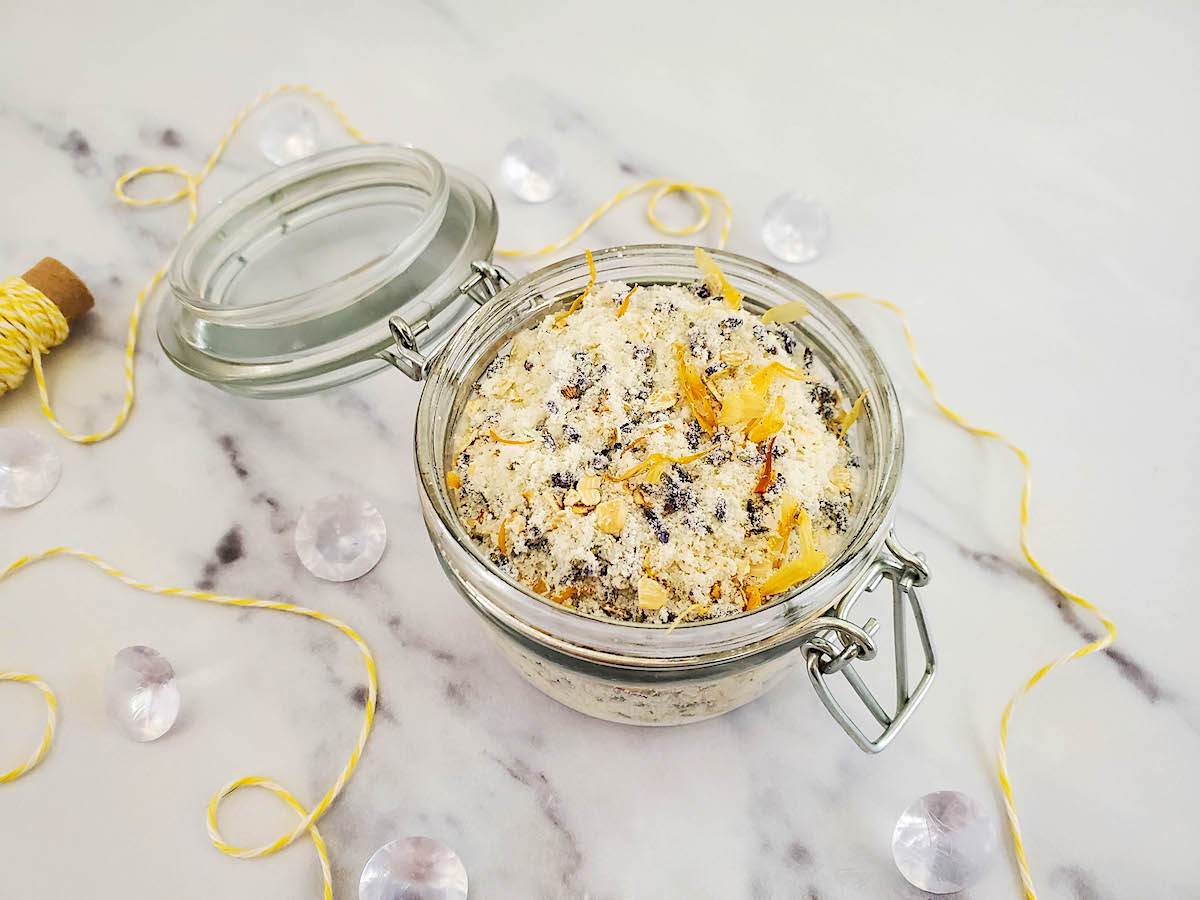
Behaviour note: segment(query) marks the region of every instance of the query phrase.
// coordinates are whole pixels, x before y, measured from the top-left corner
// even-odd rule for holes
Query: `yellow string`
[[[19,561],[9,571],[45,556],[66,553],[88,560],[134,587],[164,593],[176,593],[207,600],[282,609],[331,622],[358,642],[368,662],[372,683],[366,724],[352,760],[333,790],[310,814],[284,788],[264,779],[241,779],[218,791],[209,807],[209,830],[215,846],[232,855],[262,856],[284,847],[306,829],[312,836],[322,862],[327,897],[331,895],[327,856],[314,824],[355,766],[373,714],[375,688],[373,663],[364,644],[346,625],[303,608],[137,584],[91,555],[65,548],[57,548]],[[1028,900],[1036,900],[1010,783],[1007,760],[1008,730],[1015,704],[1055,667],[1103,649],[1112,643],[1117,632],[1112,621],[1089,601],[1065,588],[1034,556],[1028,542],[1028,510],[1032,481],[1031,465],[1025,451],[997,432],[976,426],[941,402],[933,383],[918,359],[914,335],[900,307],[889,301],[854,292],[830,295],[834,299],[863,298],[892,311],[901,320],[915,369],[940,412],[971,433],[1001,442],[1019,458],[1024,470],[1020,522],[1020,547],[1027,561],[1045,582],[1065,597],[1098,616],[1106,635],[1039,668],[1006,705],[1002,719],[998,769],[1022,880]],[[722,203],[723,217],[717,247],[724,248],[732,225],[732,208],[724,194],[715,188],[666,178],[654,178],[626,187],[601,204],[566,237],[536,249],[497,249],[497,255],[509,257],[541,256],[567,247],[618,203],[642,191],[654,189],[646,209],[647,221],[662,233],[673,236],[691,235],[704,229],[711,220],[710,196]],[[136,206],[153,206],[188,199],[188,227],[197,221],[199,184],[209,175],[247,116],[264,101],[283,92],[302,92],[324,102],[354,140],[367,141],[332,98],[306,84],[288,84],[259,95],[238,113],[199,172],[193,174],[173,165],[149,165],[130,170],[119,178],[113,191],[120,202]],[[303,817],[296,830],[273,844],[247,850],[226,845],[216,829],[215,812],[221,798],[239,787],[252,785],[272,790]],[[48,346],[17,329],[32,360],[45,415],[62,435],[85,444],[109,438],[124,425],[134,402],[134,360],[141,309],[149,293],[161,279],[170,263],[170,256],[137,296],[130,320],[125,357],[126,392],[122,409],[107,430],[87,435],[72,434],[59,423],[50,406],[40,359]],[[670,193],[682,192],[696,200],[701,214],[691,224],[676,228],[666,225],[657,214],[657,204]],[[184,184],[176,192],[139,200],[125,192],[130,182],[150,173],[182,177]],[[18,673],[0,673],[0,678],[30,682],[44,691],[50,711],[46,738],[30,760],[0,781],[19,776],[37,764],[53,736],[54,698],[48,687],[32,677]],[[27,302],[16,316],[29,315],[30,302],[40,306],[42,299]],[[39,325],[30,331],[40,339],[50,332]],[[0,324],[9,320],[6,307],[0,306]],[[4,378],[5,366],[0,357],[0,379]]]
[[[332,899],[332,879],[327,849],[316,823],[338,796],[357,766],[372,727],[378,695],[378,681],[375,661],[365,641],[346,623],[322,612],[286,602],[229,596],[180,588],[165,587],[135,580],[94,555],[68,547],[57,547],[15,561],[0,573],[0,581],[27,565],[55,556],[71,556],[87,561],[112,577],[138,590],[169,596],[181,596],[223,605],[274,610],[312,618],[335,628],[354,642],[361,654],[367,670],[368,688],[363,724],[348,761],[330,788],[311,810],[306,809],[291,792],[272,780],[259,776],[241,777],[227,783],[214,794],[208,806],[207,827],[209,838],[217,849],[233,858],[248,859],[268,856],[287,846],[306,832],[312,840],[321,866],[325,900]],[[245,787],[255,787],[269,791],[282,799],[300,818],[295,827],[269,843],[252,847],[243,847],[224,840],[217,823],[217,814],[221,801],[231,793]],[[48,751],[54,736],[57,701],[50,687],[32,674],[0,671],[0,680],[28,683],[42,691],[47,704],[48,722],[41,743],[25,762],[0,777],[0,783],[13,780],[35,768]]]
[[[711,207],[706,197],[714,197],[723,204],[723,218],[717,244],[718,249],[724,248],[732,225],[732,208],[724,194],[716,188],[664,178],[654,178],[621,189],[598,207],[564,238],[536,249],[517,250],[509,249],[497,249],[497,255],[508,257],[525,257],[549,254],[570,245],[598,220],[616,205],[629,197],[646,190],[657,188],[647,204],[646,215],[649,222],[662,233],[673,236],[689,235],[704,230],[711,218]],[[700,208],[700,214],[694,222],[681,227],[670,227],[657,216],[657,205],[664,197],[673,192],[681,192],[693,198]]]
[[[0,395],[17,388],[36,359],[65,340],[69,329],[67,321],[56,305],[39,290],[17,276],[0,281]]]
[[[889,310],[898,317],[903,327],[914,369],[926,387],[937,409],[958,426],[973,434],[1000,442],[1017,456],[1024,470],[1020,510],[1020,548],[1026,560],[1043,581],[1060,594],[1095,615],[1105,630],[1103,636],[1042,666],[1021,687],[1005,706],[1001,722],[997,767],[1024,891],[1028,900],[1038,900],[1025,850],[1009,774],[1007,747],[1010,722],[1016,703],[1055,668],[1073,660],[1082,658],[1110,646],[1116,638],[1116,626],[1110,618],[1089,601],[1066,588],[1033,554],[1029,540],[1029,508],[1032,485],[1032,470],[1029,458],[1023,449],[996,431],[977,426],[943,403],[933,382],[919,359],[914,335],[902,309],[893,302],[858,292],[846,292],[828,295],[833,300],[864,299]]]
[[[286,84],[257,96],[237,114],[200,170],[194,173],[172,164],[156,164],[137,167],[120,176],[114,186],[114,196],[124,204],[141,207],[164,205],[186,199],[188,204],[188,228],[195,224],[198,214],[198,189],[225,152],[230,141],[252,111],[268,99],[285,92],[306,94],[322,102],[353,139],[366,144],[368,137],[355,126],[337,103],[325,93],[305,84]],[[723,206],[723,217],[717,247],[724,248],[732,223],[732,209],[726,197],[716,188],[665,178],[655,178],[622,189],[602,204],[565,238],[534,250],[497,250],[497,255],[510,257],[543,255],[568,246],[617,203],[642,191],[657,188],[649,200],[646,212],[648,221],[662,233],[674,236],[694,234],[706,227],[712,217],[708,196],[717,199]],[[58,432],[70,440],[85,444],[102,441],[118,432],[127,420],[135,400],[135,380],[134,363],[144,302],[169,269],[173,251],[137,294],[129,322],[124,358],[125,390],[121,408],[109,426],[95,433],[83,434],[71,431],[61,424],[51,406],[41,361],[46,346],[25,338],[14,341],[12,353],[28,355],[32,361],[44,415]],[[699,203],[700,215],[693,223],[677,228],[665,224],[657,214],[657,205],[666,196],[675,192],[685,193]],[[131,197],[127,189],[136,179],[153,174],[176,176],[182,180],[183,185],[173,192],[146,198]],[[0,381],[4,381],[8,368],[3,357],[6,335],[0,331]],[[27,364],[10,388],[19,384],[27,368]]]

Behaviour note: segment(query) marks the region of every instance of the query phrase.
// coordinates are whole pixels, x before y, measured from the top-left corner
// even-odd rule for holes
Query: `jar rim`
[[[889,528],[903,460],[903,427],[898,399],[890,377],[865,335],[831,301],[789,274],[751,258],[723,251],[709,250],[730,280],[744,293],[743,304],[758,313],[781,302],[802,298],[810,312],[797,326],[806,339],[828,348],[835,340],[844,351],[822,360],[833,370],[864,384],[870,398],[859,421],[871,436],[875,471],[867,506],[856,527],[829,565],[816,577],[759,609],[720,619],[681,624],[678,628],[588,617],[548,601],[497,568],[464,529],[445,481],[447,448],[457,417],[450,411],[469,371],[493,355],[515,332],[528,327],[580,289],[588,273],[585,256],[576,255],[534,271],[505,288],[472,316],[439,356],[429,374],[418,407],[415,435],[418,481],[427,525],[444,567],[477,610],[500,625],[574,655],[598,655],[630,664],[706,664],[715,656],[740,655],[774,645],[832,607],[873,561]],[[628,280],[638,271],[637,283],[690,283],[698,280],[691,244],[642,244],[619,246],[591,253],[600,280]],[[775,302],[764,302],[763,293],[774,295]],[[824,329],[819,340],[813,325]]]

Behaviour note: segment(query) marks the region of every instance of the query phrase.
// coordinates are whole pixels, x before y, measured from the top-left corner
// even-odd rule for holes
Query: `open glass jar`
[[[368,145],[332,151],[280,168],[227,199],[186,236],[168,274],[172,297],[160,312],[158,328],[163,349],[183,369],[230,391],[257,396],[286,396],[330,387],[393,365],[424,384],[415,425],[415,455],[423,515],[435,551],[450,581],[480,615],[502,652],[525,677],[552,698],[592,716],[635,724],[676,724],[719,715],[759,696],[801,663],[827,708],[863,750],[879,751],[906,721],[930,684],[936,663],[917,592],[930,577],[922,559],[902,548],[892,533],[893,506],[903,461],[903,431],[895,389],[872,348],[848,319],[822,296],[785,273],[748,258],[714,251],[713,255],[753,312],[800,299],[811,313],[788,327],[822,360],[848,397],[866,390],[870,399],[852,437],[868,478],[842,548],[819,575],[761,608],[731,618],[666,628],[590,618],[552,603],[501,572],[465,531],[445,483],[456,421],[479,374],[516,335],[580,294],[590,273],[582,256],[563,260],[516,281],[489,262],[496,234],[495,205],[482,183],[412,148]],[[594,252],[599,281],[651,284],[692,283],[697,277],[691,246],[643,244]],[[889,713],[865,685],[853,665],[876,657],[875,619],[857,625],[850,616],[856,601],[886,580],[892,585],[897,706]],[[830,689],[828,677],[842,673],[880,726],[871,737],[848,716]],[[924,671],[910,684],[907,648],[910,615],[924,656]]]

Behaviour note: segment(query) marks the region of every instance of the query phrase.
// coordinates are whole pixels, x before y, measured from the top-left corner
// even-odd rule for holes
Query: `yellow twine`
[[[367,669],[368,687],[363,724],[348,761],[330,788],[311,810],[306,809],[292,793],[274,781],[260,776],[245,776],[226,783],[213,796],[208,805],[207,828],[210,840],[219,851],[236,858],[247,859],[269,856],[287,846],[306,832],[312,840],[321,866],[325,900],[332,899],[332,878],[327,849],[316,823],[338,796],[357,766],[372,727],[378,695],[378,682],[375,661],[365,641],[346,623],[325,613],[290,603],[229,596],[180,588],[165,587],[135,580],[94,555],[68,547],[56,547],[15,561],[0,573],[0,581],[29,564],[55,556],[71,556],[87,561],[112,577],[138,590],[164,595],[181,596],[223,605],[274,610],[312,618],[330,625],[352,640],[360,651]],[[256,787],[269,791],[282,799],[300,818],[295,827],[269,843],[253,847],[240,847],[225,840],[217,825],[217,814],[221,801],[230,794],[244,787]],[[25,762],[0,777],[0,783],[12,780],[34,769],[46,754],[53,739],[56,719],[57,701],[52,689],[33,674],[0,671],[0,680],[29,683],[44,694],[48,711],[47,725],[40,744]]]
[[[1024,470],[1024,478],[1021,496],[1019,541],[1021,550],[1026,560],[1042,580],[1061,595],[1095,615],[1106,632],[1103,636],[1042,666],[1021,687],[1006,705],[1002,716],[997,766],[1022,884],[1028,900],[1038,900],[1025,850],[1008,768],[1007,749],[1009,726],[1016,703],[1055,668],[1073,660],[1082,658],[1110,646],[1116,638],[1116,626],[1108,616],[1083,597],[1070,591],[1040,563],[1031,550],[1029,539],[1029,507],[1032,485],[1032,470],[1029,458],[1023,449],[996,431],[977,426],[943,403],[933,382],[919,359],[914,335],[902,309],[893,302],[858,292],[848,292],[828,295],[833,300],[864,299],[889,310],[898,317],[903,327],[914,369],[928,391],[937,409],[958,426],[973,434],[1000,442],[1017,456]]]
[[[287,790],[264,778],[242,778],[220,789],[209,805],[209,835],[219,850],[243,858],[268,855],[291,843],[301,832],[308,831],[320,856],[327,899],[332,893],[326,850],[314,823],[340,791],[356,764],[372,722],[376,693],[374,663],[364,643],[348,626],[323,614],[295,606],[136,583],[90,554],[66,548],[56,548],[15,562],[0,578],[28,563],[55,554],[69,554],[85,559],[135,588],[160,593],[182,595],[213,602],[284,610],[312,617],[333,624],[357,642],[367,662],[371,682],[366,721],[351,760],[333,788],[311,813],[306,811]],[[1020,518],[1020,550],[1033,569],[1053,590],[1098,616],[1106,635],[1039,668],[1009,701],[1002,715],[998,770],[1021,877],[1028,900],[1037,900],[1024,847],[1009,776],[1007,757],[1008,730],[1015,704],[1056,667],[1108,647],[1116,637],[1115,624],[1088,600],[1066,589],[1033,555],[1028,541],[1028,511],[1032,480],[1031,464],[1025,451],[996,431],[976,426],[941,402],[933,382],[918,359],[914,335],[900,306],[856,291],[830,295],[832,299],[864,299],[890,310],[901,320],[914,368],[940,412],[969,433],[1001,442],[1019,458],[1024,470]],[[24,353],[33,363],[44,413],[59,433],[82,444],[109,438],[124,425],[134,401],[134,360],[141,309],[149,293],[162,278],[170,262],[170,256],[138,294],[130,320],[125,357],[126,391],[122,409],[108,429],[91,435],[76,435],[61,426],[49,405],[40,356],[65,337],[66,322],[52,325],[36,317],[48,315],[45,297],[18,278],[0,284],[0,380],[10,389],[21,382],[27,363],[13,384],[8,384]],[[520,257],[546,255],[570,245],[618,203],[641,192],[655,188],[645,211],[649,223],[665,235],[680,236],[701,232],[711,221],[710,196],[723,204],[723,218],[716,247],[724,248],[732,225],[732,207],[723,193],[715,188],[666,178],[654,178],[626,187],[601,204],[567,236],[536,249],[496,251],[499,256]],[[148,165],[128,171],[119,178],[113,191],[119,201],[132,206],[156,206],[187,198],[189,228],[198,218],[198,186],[211,172],[247,116],[264,101],[283,92],[302,92],[324,102],[354,140],[367,141],[332,98],[305,84],[288,84],[259,95],[238,113],[199,172],[192,173],[173,165]],[[302,817],[295,831],[268,845],[251,849],[232,847],[221,839],[214,816],[222,797],[243,786],[258,786],[276,793]],[[37,765],[52,741],[56,703],[50,688],[29,674],[0,672],[0,680],[23,681],[38,687],[46,696],[49,712],[47,729],[40,748],[21,766],[0,778],[0,782],[15,778]],[[683,192],[698,203],[700,214],[693,223],[676,228],[667,225],[657,215],[657,204],[670,193]],[[132,198],[125,190],[131,182],[146,174],[173,174],[183,179],[184,185],[173,193],[144,199]]]
[[[53,329],[40,325],[28,331],[4,323],[11,320],[21,324],[24,318],[44,313],[45,296],[19,279],[15,280],[36,294],[35,298],[23,291],[10,301],[0,293],[0,384],[12,389],[21,382],[30,364],[19,365],[24,356],[32,361],[44,415],[61,435],[73,441],[86,444],[105,440],[123,428],[135,401],[134,363],[142,309],[148,296],[167,272],[173,251],[140,291],[135,300],[128,327],[124,358],[125,390],[122,406],[108,428],[85,435],[70,431],[60,423],[51,406],[41,364],[43,352],[66,338],[66,322],[54,323]],[[304,93],[324,103],[351,137],[364,144],[370,139],[351,122],[339,105],[326,94],[306,84],[286,84],[257,96],[236,115],[199,171],[194,173],[169,163],[141,166],[121,174],[114,186],[115,199],[127,205],[142,207],[163,205],[186,199],[188,204],[188,229],[198,220],[198,188],[224,154],[229,143],[251,112],[270,98],[285,92]],[[712,215],[708,196],[719,200],[724,210],[717,246],[724,248],[732,223],[732,209],[726,197],[716,188],[665,178],[655,178],[624,188],[603,203],[566,238],[534,250],[496,250],[498,256],[540,256],[568,246],[616,204],[637,193],[657,187],[646,208],[647,220],[662,233],[674,236],[694,234],[707,227]],[[695,199],[701,211],[696,221],[678,228],[666,225],[657,214],[657,205],[665,196],[678,191]],[[137,178],[154,174],[177,176],[184,183],[177,191],[146,198],[132,197],[126,190]],[[51,341],[45,339],[61,331],[61,337]]]
[[[40,368],[40,359],[43,354],[66,339],[69,327],[65,318],[56,305],[39,290],[17,276],[0,281],[0,396],[20,385],[31,364]]]

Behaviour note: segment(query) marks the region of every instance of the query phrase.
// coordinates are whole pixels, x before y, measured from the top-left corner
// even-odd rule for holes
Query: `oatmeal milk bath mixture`
[[[703,278],[692,285],[593,284],[567,310],[547,315],[534,329],[524,331],[484,370],[461,416],[449,478],[464,525],[497,566],[542,595],[591,616],[655,624],[730,616],[759,606],[820,571],[840,546],[861,480],[858,461],[846,444],[846,432],[863,406],[861,397],[849,408],[810,350],[798,346],[792,332],[777,325],[805,314],[802,304],[787,304],[760,317],[740,308],[740,296],[704,251],[696,250]]]

